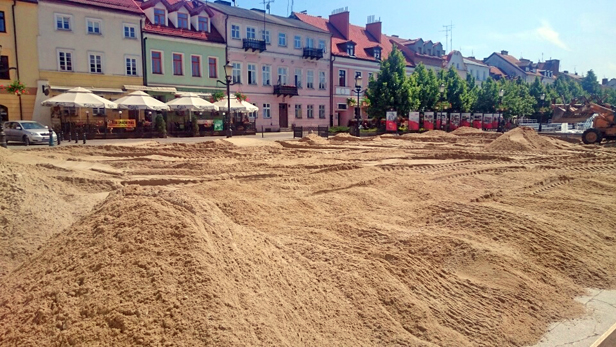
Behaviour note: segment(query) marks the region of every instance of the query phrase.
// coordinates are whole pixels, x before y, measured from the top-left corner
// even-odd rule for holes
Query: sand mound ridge
[[[557,149],[557,147],[549,140],[536,133],[535,130],[529,127],[518,127],[504,134],[485,147],[488,151],[503,152],[543,152]]]
[[[418,134],[422,137],[441,138],[454,138],[458,137],[454,134],[450,133],[440,130],[429,130],[429,131],[422,133]]]
[[[458,128],[453,131],[452,130],[452,134],[458,135],[477,134],[481,134],[486,133],[481,129],[474,128],[470,127],[464,126]]]
[[[313,133],[310,133],[298,141],[307,143],[311,145],[327,145],[328,143],[327,139],[324,138]]]

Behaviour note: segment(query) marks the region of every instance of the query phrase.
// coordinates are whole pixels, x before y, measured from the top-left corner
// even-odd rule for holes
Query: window
[[[319,40],[319,49],[322,49],[324,53],[326,50],[326,44],[325,40]]]
[[[339,86],[341,87],[345,87],[346,85],[346,70],[339,70]]]
[[[178,28],[185,29],[189,29],[188,24],[188,14],[184,13],[178,13]]]
[[[151,53],[152,61],[152,73],[155,74],[163,74],[162,65],[162,52],[154,51]]]
[[[58,51],[58,66],[60,71],[73,71],[72,60],[72,52],[64,51]]]
[[[374,58],[378,60],[382,59],[381,58],[381,49],[379,48],[375,48],[374,51]]]
[[[271,107],[269,103],[264,103],[263,106],[263,118],[266,119],[270,119],[271,117]]]
[[[233,63],[232,66],[233,66],[232,73],[232,79],[233,83],[241,83],[241,64],[239,63]]]
[[[93,53],[89,54],[90,73],[102,73],[102,55],[96,53]]]
[[[301,88],[302,86],[302,70],[298,68],[295,69],[295,74],[294,78],[295,84],[296,87]]]
[[[319,119],[325,119],[325,105],[319,105]]]
[[[374,79],[374,73],[370,72],[368,74],[368,81],[370,81]]]
[[[287,83],[287,68],[283,67],[279,67],[278,70],[278,84],[281,85],[286,85]]]
[[[0,32],[6,32],[5,14],[4,11],[0,11]]]
[[[312,105],[307,105],[307,118],[311,119],[314,118],[314,109],[313,111],[314,106]]]
[[[314,46],[314,42],[313,38],[306,38],[306,47],[311,48],[315,47]]]
[[[86,19],[87,25],[87,33],[90,34],[100,35],[101,33],[101,25],[102,21],[101,20],[91,19]]]
[[[294,48],[297,49],[301,49],[301,36],[297,35],[295,36],[294,37]]]
[[[208,20],[210,20],[206,17],[203,17],[199,16],[198,19],[198,30],[203,32],[207,32],[209,31]]]
[[[263,40],[267,43],[265,44],[270,44],[270,32],[268,30],[264,30],[263,32],[262,30],[262,40]]]
[[[56,29],[59,30],[66,30],[70,31],[71,29],[71,17],[68,15],[63,15],[57,14],[55,15],[56,21]]]
[[[314,71],[310,70],[308,70],[307,73],[307,85],[306,83],[307,88],[312,89],[314,89]]]
[[[352,57],[356,56],[355,55],[355,52],[354,47],[355,49],[355,45],[351,43],[347,43],[347,54]]]
[[[183,75],[183,58],[182,54],[177,53],[173,53],[172,55],[173,59],[173,74],[176,75]]]
[[[267,65],[263,65],[265,66],[262,66],[262,77],[263,85],[266,86],[270,86],[271,84],[270,79],[271,81],[271,67]]]
[[[192,55],[191,57],[192,77],[201,77],[201,57],[196,55]]]
[[[159,9],[154,9],[154,21],[156,25],[167,25],[166,22],[166,14],[165,10]]]
[[[257,84],[257,80],[256,65],[254,64],[247,64],[248,76],[248,84],[255,85]]]
[[[286,34],[284,33],[279,33],[278,40],[278,44],[279,46],[286,47],[287,45],[286,38]]]
[[[232,25],[231,31],[232,37],[232,39],[240,39],[240,27],[237,25]]]
[[[302,117],[302,109],[301,104],[296,104],[295,107],[295,118],[297,118],[301,119]]]
[[[320,71],[319,74],[319,89],[321,90],[325,90],[326,88],[326,75],[324,71]]]
[[[10,80],[10,70],[8,70],[9,65],[9,61],[8,56],[0,56],[0,79],[5,80]],[[3,120],[1,119],[0,119],[1,122]]]
[[[126,75],[131,76],[136,76],[137,74],[137,62],[136,58],[132,58],[129,57],[125,58],[126,70]]]
[[[251,27],[247,27],[246,30],[247,31],[246,38],[249,39],[256,39],[256,29]]]
[[[209,74],[209,78],[217,78],[217,59],[212,57],[209,57],[208,60]]]
[[[125,24],[124,27],[124,38],[136,39],[136,27],[132,25],[129,25]]]

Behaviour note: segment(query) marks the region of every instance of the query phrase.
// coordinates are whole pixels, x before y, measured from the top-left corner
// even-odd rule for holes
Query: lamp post
[[[357,95],[357,103],[355,112],[356,124],[356,134],[359,138],[360,134],[360,124],[361,116],[360,95],[361,91],[362,93],[361,87],[362,89],[362,76],[360,75],[356,75],[355,80],[355,91]]]
[[[435,124],[436,122],[436,118],[441,117],[441,116],[443,109],[443,104],[442,106],[443,99],[443,95],[445,90],[445,86],[444,83],[441,83],[440,87],[439,85],[439,97],[440,113],[438,116],[433,119],[434,124],[432,125],[436,128]]]
[[[545,98],[545,93],[542,93],[540,96],[540,101],[541,99],[540,106],[540,117],[539,128],[539,132],[543,131],[542,130],[542,124],[544,116],[543,107],[544,102]]]
[[[227,116],[227,138],[232,137],[231,120],[230,101],[230,86],[236,83],[232,83],[232,78],[233,66],[229,62],[224,66],[225,74],[225,82],[218,80],[216,81],[226,86],[228,103]]]
[[[499,92],[499,111],[498,126],[500,130],[500,132],[504,132],[503,128],[501,124],[502,110],[503,112],[502,105],[502,101],[504,94],[504,89],[501,89]]]

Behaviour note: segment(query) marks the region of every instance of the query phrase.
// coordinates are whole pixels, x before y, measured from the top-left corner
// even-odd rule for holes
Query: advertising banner
[[[110,120],[108,123],[108,127],[111,128],[135,128],[136,126],[136,120],[132,119],[116,119],[114,120]]]
[[[462,113],[461,115],[461,119],[460,126],[464,126],[469,127],[471,126],[471,113]]]
[[[223,120],[221,119],[215,119],[213,122],[214,127],[214,131],[223,131]]]
[[[441,129],[442,127],[442,114],[443,113],[440,112],[436,113],[436,124],[435,129]]]
[[[420,113],[418,112],[409,112],[408,129],[412,131],[416,131],[419,130],[420,126],[419,127]]]
[[[473,128],[482,129],[483,114],[481,113],[474,113],[473,116],[472,126]]]
[[[460,117],[461,117],[460,113],[452,113],[450,117],[450,128],[448,128],[452,131],[456,129],[460,126]]]
[[[434,112],[425,112],[424,114],[423,127],[424,129],[429,130],[433,130],[434,128]]]
[[[492,123],[492,127],[493,129],[497,129],[499,124],[499,122],[502,118],[501,114],[494,114],[493,117]]]
[[[492,114],[484,114],[483,124],[483,128],[486,129],[492,129]]]
[[[386,114],[386,130],[389,131],[397,131],[397,125],[396,121],[397,117],[397,112],[395,111],[388,111]]]

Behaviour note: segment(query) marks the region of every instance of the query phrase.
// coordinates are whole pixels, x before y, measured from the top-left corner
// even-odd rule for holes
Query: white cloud
[[[534,30],[540,38],[553,44],[556,46],[568,51],[572,51],[560,38],[559,33],[555,31],[547,21],[542,21],[542,26]]]

